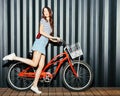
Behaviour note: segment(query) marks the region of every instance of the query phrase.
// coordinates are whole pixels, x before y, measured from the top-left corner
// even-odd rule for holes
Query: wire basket
[[[66,47],[68,51],[68,52],[70,55],[72,59],[74,59],[82,55],[83,55],[83,53],[79,42],[71,45],[67,45]]]

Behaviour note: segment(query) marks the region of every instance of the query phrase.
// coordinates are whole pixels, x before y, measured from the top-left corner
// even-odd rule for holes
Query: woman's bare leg
[[[40,61],[38,67],[36,71],[35,78],[33,84],[34,87],[38,87],[37,86],[41,72],[44,66],[45,62],[45,55],[41,55]]]
[[[20,61],[31,66],[36,67],[38,65],[41,55],[41,53],[37,51],[34,51],[32,60],[30,59],[20,57],[16,56],[12,59],[15,60]]]

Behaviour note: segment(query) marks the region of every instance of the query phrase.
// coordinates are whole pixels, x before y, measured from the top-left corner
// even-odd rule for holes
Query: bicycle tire
[[[73,91],[81,91],[87,89],[91,84],[93,80],[93,72],[90,66],[86,63],[78,61],[73,61],[72,64],[78,75],[78,77],[76,78],[71,69],[69,64],[64,68],[63,73],[63,82],[65,86],[69,89]]]
[[[18,74],[20,72],[25,68],[26,68],[30,65],[25,64],[21,62],[16,62],[18,63],[12,64],[9,68],[7,78],[7,80],[10,86],[15,89],[18,90],[22,90],[20,91],[25,90],[26,90],[30,88],[32,86],[33,82],[33,78],[31,78],[19,77]],[[35,72],[34,68],[32,66],[29,70],[29,72]]]

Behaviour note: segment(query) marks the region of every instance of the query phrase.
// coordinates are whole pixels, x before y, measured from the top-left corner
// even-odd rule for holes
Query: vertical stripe
[[[48,7],[52,8],[51,7],[51,0],[48,0]]]
[[[29,45],[27,51],[28,53],[31,49],[33,38],[33,9],[32,2],[33,4],[32,0],[30,0],[29,3],[29,31],[26,32],[29,33],[29,37],[28,41]],[[27,20],[28,20],[28,19],[27,18]],[[28,26],[28,25],[27,24],[27,26]]]
[[[117,0],[117,17],[116,22],[117,22],[116,26],[117,24],[116,29],[117,29],[116,32],[116,86],[120,86],[120,17],[119,19],[120,15],[120,0]]]
[[[99,53],[99,49],[98,51],[99,47],[99,0],[96,0],[96,6],[95,10],[96,8],[95,14],[96,12],[95,17],[96,25],[95,23],[96,27],[95,25],[95,61],[93,70],[96,70],[94,71],[94,75],[95,79],[94,77],[95,81],[95,85],[97,86],[98,79],[99,75],[98,71],[99,67],[98,65],[99,61],[99,55],[98,57]]]
[[[104,15],[103,20],[103,30],[104,44],[104,55],[103,53],[104,59],[104,63],[103,61],[104,67],[104,83],[105,85],[103,86],[107,86],[108,76],[108,36],[109,30],[108,29],[109,25],[108,27],[109,23],[108,25],[109,21],[108,23],[109,19],[109,0],[105,0],[104,3],[104,8],[103,6],[104,10],[104,14],[103,12]]]
[[[81,3],[84,4],[82,6],[82,10],[85,10],[81,12],[83,13],[81,13],[83,20],[82,18],[82,35],[83,39],[82,37],[83,46],[82,44],[83,48],[83,51],[85,56],[87,56],[87,0],[85,0]],[[86,57],[85,59],[87,59]],[[82,14],[83,14],[84,15],[82,15]]]
[[[23,0],[23,11],[22,9],[23,13],[23,19],[22,17],[23,21],[23,25],[22,23],[23,28],[22,33],[23,31],[22,35],[23,39],[23,53],[22,51],[23,55],[22,53],[23,57],[27,57],[26,56],[27,51],[26,53],[27,47],[27,42],[26,38],[27,34],[27,21],[28,23],[27,18],[27,11],[30,11],[28,10],[27,9],[27,0]],[[28,34],[28,36],[29,36],[29,35]],[[28,41],[28,43],[29,43],[29,42]]]
[[[66,0],[66,37],[67,35],[66,39],[66,43],[69,43],[69,30],[70,32],[69,27],[69,21],[70,23],[69,18],[69,10],[70,12],[69,7],[69,2],[70,1]]]
[[[71,38],[73,45],[75,42],[75,37],[74,39],[75,35],[75,32],[76,34],[75,29],[76,24],[75,21],[75,14],[76,16],[75,11],[76,13],[75,6],[75,1],[77,0],[72,0],[71,4],[72,2],[72,11],[71,9],[72,13],[71,16],[72,14],[72,22],[71,20],[72,24],[72,27],[71,25],[72,30],[71,30],[72,32],[71,36],[72,34],[72,40]]]
[[[45,5],[45,0],[40,0],[41,2],[41,7],[42,9]]]
[[[8,21],[7,16],[8,14],[7,14],[7,3],[6,2],[7,2],[7,0],[4,0],[3,5],[5,6],[3,8],[4,10],[3,10],[3,13],[4,15],[3,15],[4,19],[3,18],[4,26],[3,27],[4,29],[3,29],[3,35],[4,37],[3,38],[4,47],[3,48],[4,48],[4,53],[6,55],[8,53],[8,50],[7,49],[8,49],[8,38],[5,37],[8,35],[8,25],[7,25],[7,21]],[[2,29],[2,28],[1,28]],[[2,35],[1,36],[2,36]],[[2,38],[2,37],[1,37]],[[1,44],[2,44],[2,43]]]
[[[82,37],[81,36],[81,31],[82,33],[81,28],[82,22],[81,17],[82,19],[81,15],[82,17],[81,13],[82,15],[82,0],[78,0],[79,5],[78,3],[79,6],[78,7],[79,12],[78,10],[79,13],[78,14],[79,19],[78,17],[78,40],[80,43],[81,44]]]
[[[64,34],[63,29],[63,0],[61,0],[60,3],[60,27],[59,25],[60,29],[60,38],[63,39],[63,32]],[[60,52],[64,51],[63,50],[63,47],[60,47]]]
[[[15,34],[14,29],[14,20],[15,16],[14,11],[14,0],[11,0],[10,4],[11,3],[10,7],[11,6],[10,10],[11,8],[10,13],[11,11],[11,17],[10,15],[11,19],[10,17],[11,21],[11,26],[10,24],[11,28],[11,31],[10,29],[11,35],[10,33],[11,37],[11,43],[10,41],[11,45],[11,52],[9,53],[11,53],[15,51],[14,45],[15,45],[14,41],[15,43],[15,36],[12,34]]]
[[[35,25],[36,23],[35,30],[35,37],[36,35],[39,30],[39,17],[40,19],[39,14],[40,14],[39,11],[40,10],[39,7],[40,5],[39,4],[40,0],[36,0],[35,3]]]
[[[20,26],[20,1],[17,1],[17,11],[16,9],[17,13],[17,55],[20,56],[20,31],[21,33],[20,29],[21,31]]]
[[[3,38],[1,37],[3,37],[2,33],[3,34],[2,32],[3,30],[2,26],[3,28],[3,23],[4,22],[0,23],[0,70],[3,70],[2,69],[2,56],[4,52],[3,53],[4,49],[3,51],[2,46],[1,44],[3,43]],[[0,0],[0,21],[4,20],[3,19],[3,10],[4,12],[3,6],[4,2],[3,4],[2,0]],[[2,78],[3,74],[3,73],[4,72],[0,71],[0,78]],[[2,81],[4,80],[0,79],[0,86],[3,86],[2,83],[3,85]]]
[[[91,40],[87,43],[90,43],[87,45],[91,47],[88,48],[91,48],[87,50],[90,50],[86,53],[91,52],[87,55],[91,55],[89,56],[90,58],[93,57],[94,59],[94,53],[93,55],[94,51],[94,41],[95,41],[93,37],[94,37],[94,30],[95,22],[94,17],[95,19],[94,15],[95,11],[94,12],[95,8],[94,4],[95,5],[94,3],[96,2],[94,2],[95,0],[92,0],[90,4],[90,32],[88,29],[88,37],[90,34],[89,40]],[[91,65],[94,64],[94,63],[95,62],[90,60],[89,62]]]
[[[55,0],[54,3],[54,11],[53,9],[54,13],[53,12],[54,16],[53,14],[54,18],[53,16],[54,20],[54,36],[57,36],[57,0]],[[57,54],[57,47],[55,45],[54,50],[54,56],[58,55]]]

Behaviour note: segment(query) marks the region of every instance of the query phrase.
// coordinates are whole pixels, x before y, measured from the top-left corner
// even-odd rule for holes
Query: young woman
[[[51,9],[48,7],[44,7],[42,13],[43,16],[42,17],[40,21],[40,31],[41,37],[38,39],[36,39],[32,47],[33,52],[33,56],[32,60],[30,59],[22,58],[15,55],[15,53],[13,53],[4,57],[3,60],[15,60],[23,62],[29,65],[34,67],[38,67],[36,71],[35,79],[34,80],[33,84],[31,88],[31,90],[38,94],[40,94],[43,92],[39,91],[39,90],[37,86],[39,78],[39,76],[41,72],[43,67],[44,67],[45,59],[46,51],[45,53],[45,48],[49,40],[51,40],[53,42],[59,42],[60,40],[60,38],[58,37],[54,37],[49,34],[52,34],[53,30],[53,26],[52,13]]]

